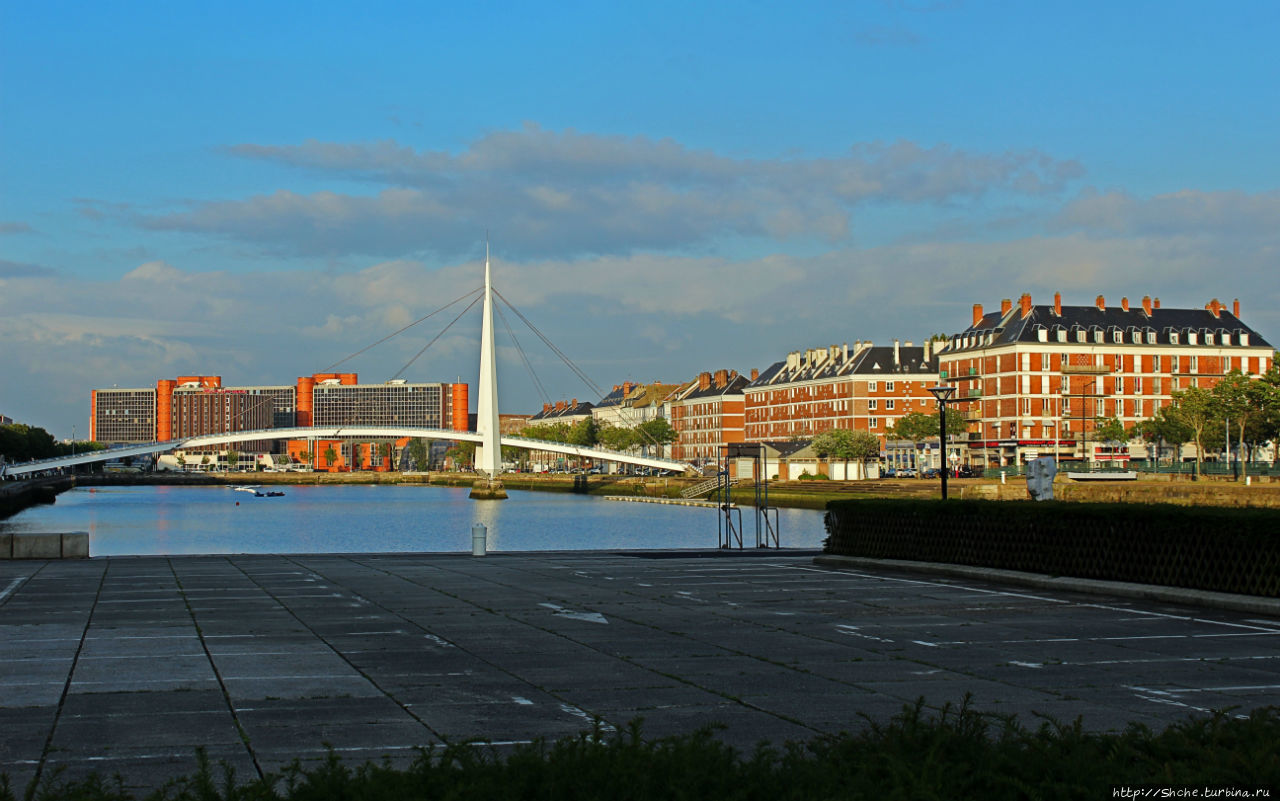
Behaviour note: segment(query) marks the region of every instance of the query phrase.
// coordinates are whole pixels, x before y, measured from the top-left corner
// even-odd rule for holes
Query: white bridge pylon
[[[483,442],[483,435],[476,432],[463,432],[446,429],[378,426],[321,426],[312,427],[278,428],[199,436],[190,438],[118,447],[71,456],[0,466],[0,475],[18,476],[100,461],[106,461],[200,447],[206,447],[272,439],[387,439],[408,437],[436,440]],[[610,461],[679,472],[690,469],[689,464],[671,459],[625,454],[605,449],[586,447],[514,436],[501,436],[498,443],[502,446],[553,453],[600,461]]]

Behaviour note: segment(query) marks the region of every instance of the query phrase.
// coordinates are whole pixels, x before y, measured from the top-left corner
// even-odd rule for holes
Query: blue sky
[[[477,286],[486,230],[492,241],[498,288],[602,387],[628,380],[684,381],[702,370],[763,368],[792,350],[860,339],[913,340],[966,327],[971,303],[1062,291],[1067,304],[1152,294],[1170,307],[1241,298],[1244,319],[1274,343],[1280,338],[1279,70],[1273,52],[1280,7],[1273,3],[1027,3],[919,2],[631,4],[340,4],[0,3],[0,413],[67,435],[87,430],[89,388],[152,385],[157,377],[214,372],[231,384],[284,383],[318,370]],[[596,398],[529,333],[516,331],[550,396],[542,397],[509,343],[501,353],[503,412],[536,411],[544,400]],[[464,318],[405,374],[416,380],[475,380],[478,319]],[[428,323],[350,363],[367,380],[386,380],[440,328]]]

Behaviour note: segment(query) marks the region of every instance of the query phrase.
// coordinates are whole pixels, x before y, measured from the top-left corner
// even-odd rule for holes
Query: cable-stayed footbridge
[[[477,410],[476,432],[420,427],[352,425],[277,428],[202,435],[149,443],[124,445],[82,454],[15,464],[0,464],[0,476],[24,476],[84,464],[183,450],[273,439],[320,439],[409,438],[471,442],[477,443],[475,464],[478,471],[494,479],[501,474],[501,447],[510,447],[679,472],[693,470],[692,466],[682,461],[599,448],[500,434],[498,408],[498,380],[493,319],[493,290],[488,247],[486,243]]]

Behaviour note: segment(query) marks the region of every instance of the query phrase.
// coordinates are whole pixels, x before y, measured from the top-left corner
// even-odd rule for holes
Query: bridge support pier
[[[488,500],[494,500],[507,499],[508,496],[503,484],[500,480],[491,478],[483,478],[474,482],[470,491],[469,498],[473,499]]]

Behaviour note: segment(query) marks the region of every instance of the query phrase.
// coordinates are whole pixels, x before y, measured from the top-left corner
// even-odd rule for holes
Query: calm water
[[[717,510],[654,504],[612,502],[588,496],[512,491],[507,501],[471,501],[466,488],[407,486],[284,486],[285,497],[263,498],[221,487],[81,487],[59,495],[55,505],[34,507],[0,523],[0,531],[56,532],[89,531],[92,556],[157,554],[236,553],[470,552],[472,523],[487,525],[491,551],[713,548],[717,545]],[[783,509],[780,513],[782,547],[819,548],[824,535],[821,511]],[[754,523],[749,509],[744,509],[747,546],[754,545]]]

